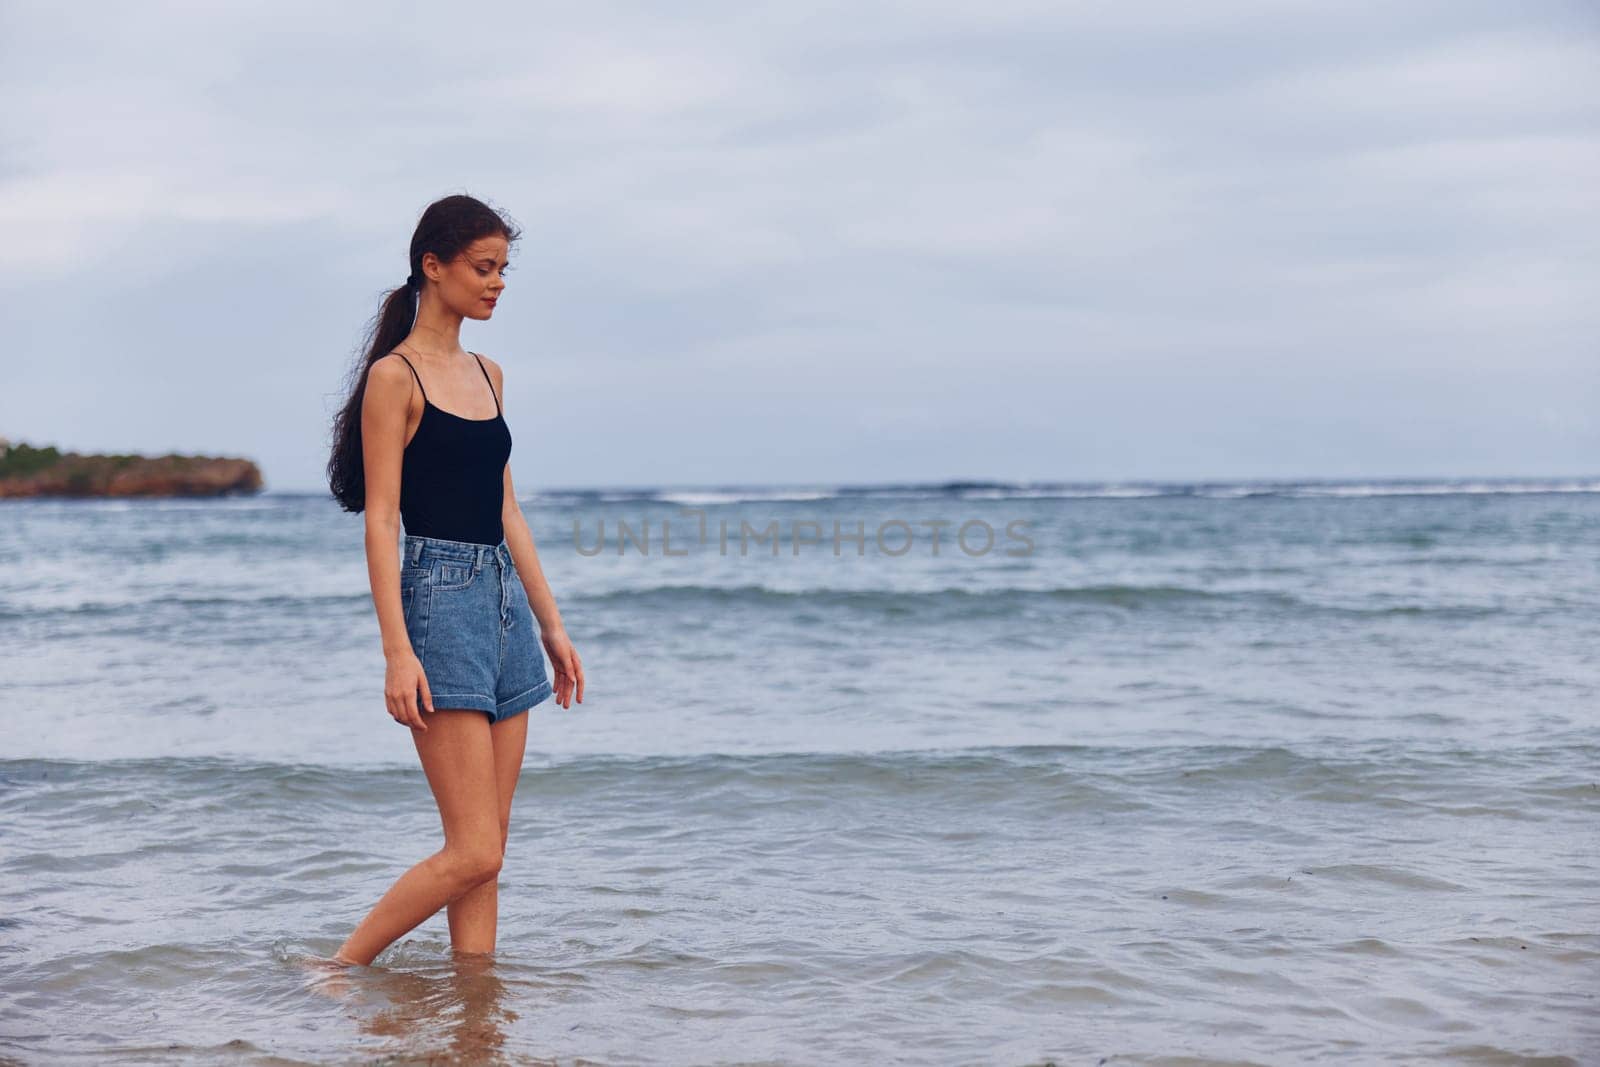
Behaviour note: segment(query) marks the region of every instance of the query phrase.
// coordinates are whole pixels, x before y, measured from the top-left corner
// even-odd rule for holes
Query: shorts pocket
[[[403,617],[409,629],[413,622],[418,589],[428,580],[430,573],[427,569],[414,569],[410,570],[402,570],[400,577],[400,590],[403,609]]]
[[[467,588],[475,578],[475,568],[471,562],[443,559],[434,562],[431,571],[431,585],[437,591],[447,591]]]
[[[427,637],[428,596],[430,571],[424,570],[402,571],[400,589],[402,602],[404,627],[414,653],[419,659],[423,656]]]

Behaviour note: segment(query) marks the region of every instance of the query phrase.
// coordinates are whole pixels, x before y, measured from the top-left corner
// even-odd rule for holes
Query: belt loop
[[[410,557],[410,561],[414,566],[419,562],[421,553],[423,546],[422,541],[413,541],[411,546]]]

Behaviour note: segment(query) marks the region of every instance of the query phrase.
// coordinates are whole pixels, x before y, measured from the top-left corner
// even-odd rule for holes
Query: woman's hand
[[[554,691],[557,703],[569,709],[575,696],[578,703],[583,703],[584,684],[585,680],[581,661],[566,632],[562,629],[541,632],[541,640],[555,670]]]
[[[412,650],[388,658],[385,683],[385,699],[390,715],[398,722],[414,729],[428,730],[419,711],[418,690],[422,690],[421,709],[433,713],[431,691],[420,661]]]

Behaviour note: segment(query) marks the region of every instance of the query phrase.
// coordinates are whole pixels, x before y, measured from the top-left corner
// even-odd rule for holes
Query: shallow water
[[[388,719],[358,520],[321,498],[282,495],[214,502],[9,502],[0,507],[0,827],[1,1055],[25,1063],[1306,1063],[1583,1063],[1600,1061],[1600,658],[1600,484],[1546,485],[1064,487],[554,494],[522,501],[590,681],[584,705],[535,707],[501,883],[496,956],[453,959],[442,912],[363,969],[315,968],[398,874],[440,844],[438,817],[407,732]],[[1031,555],[877,551],[882,522],[1029,522]],[[820,524],[823,545],[737,551],[739,521]],[[615,553],[617,520],[671,524],[673,554]],[[865,554],[827,543],[834,520],[867,530]],[[704,508],[713,534],[700,546],[682,506]],[[610,547],[590,557],[587,548],[604,518]],[[733,551],[717,550],[719,520],[735,527]]]

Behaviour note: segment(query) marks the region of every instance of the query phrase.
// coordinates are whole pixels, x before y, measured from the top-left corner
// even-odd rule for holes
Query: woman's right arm
[[[365,495],[365,548],[370,581],[386,663],[385,698],[392,718],[414,728],[427,729],[420,716],[418,694],[421,689],[420,707],[432,712],[431,692],[406,630],[400,591],[400,557],[396,550],[400,532],[399,493],[408,410],[413,389],[411,372],[398,360],[385,355],[368,368],[361,417]]]

